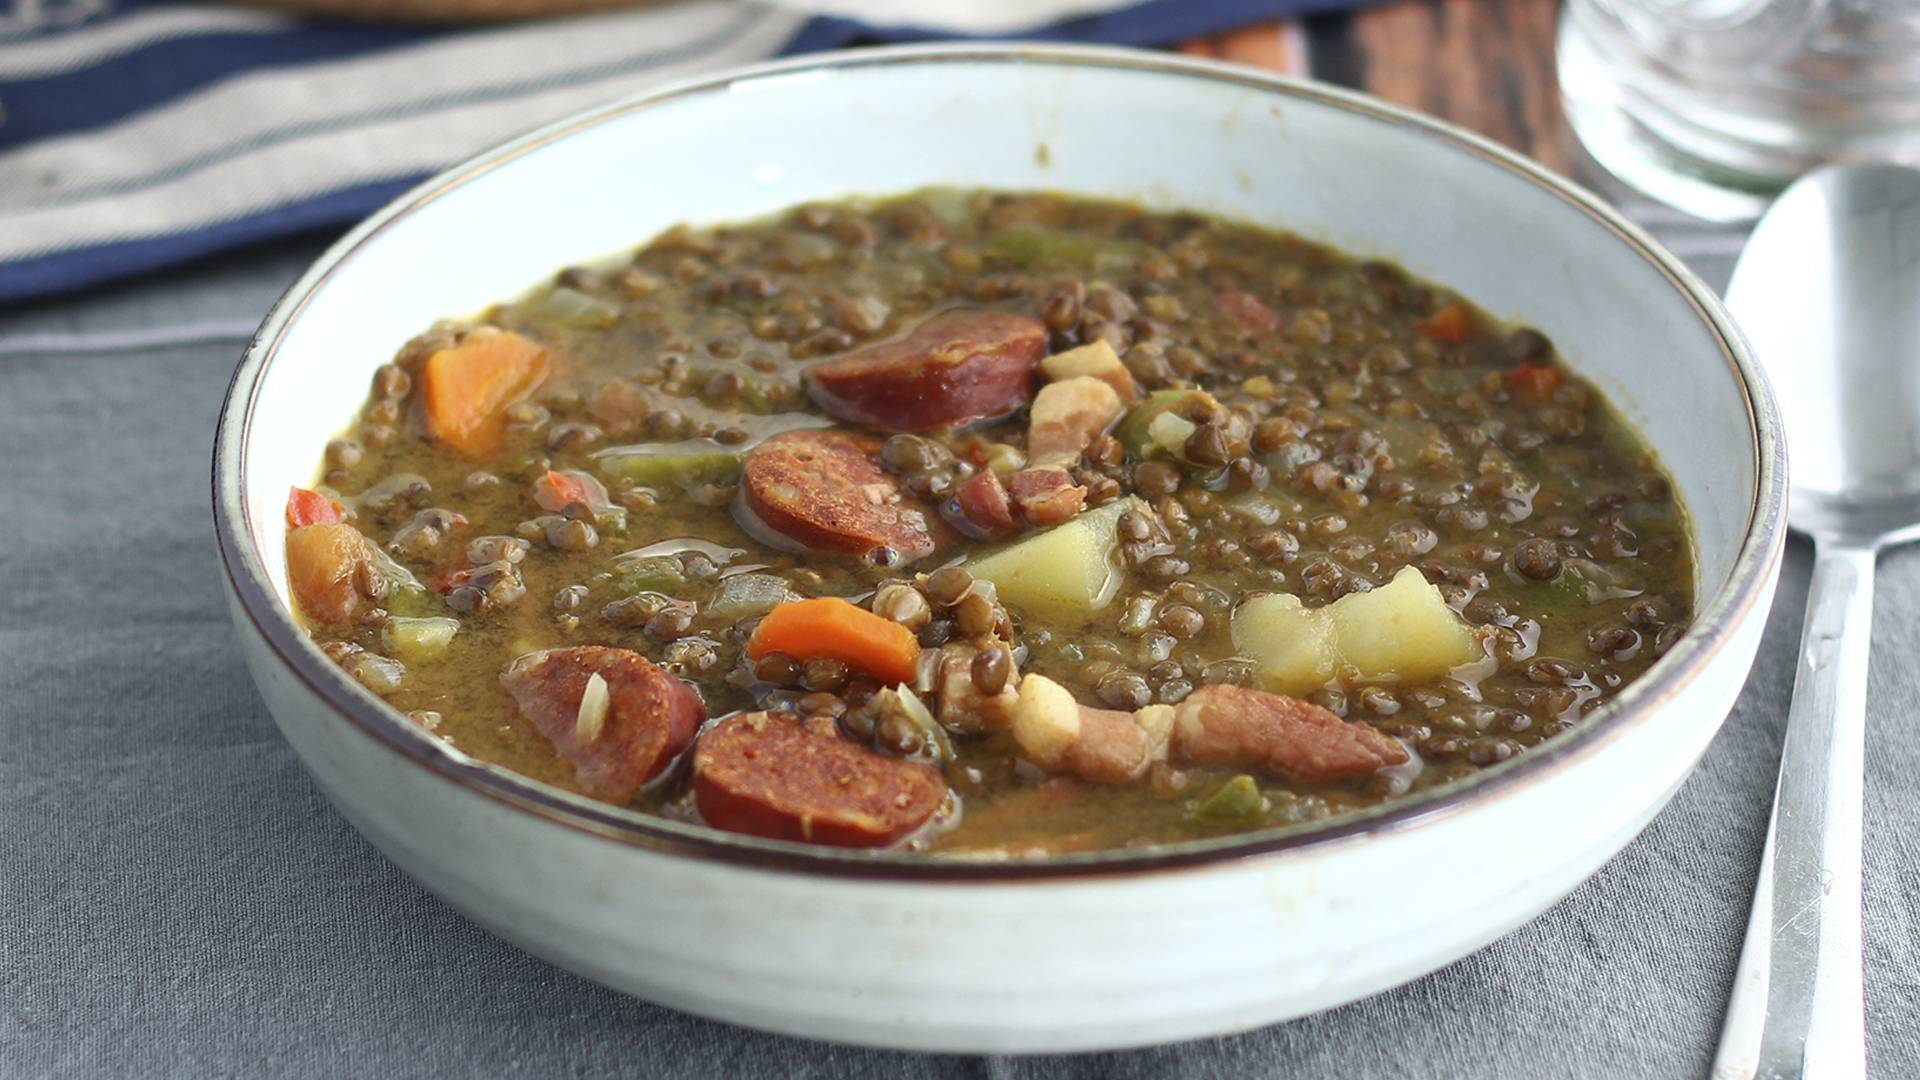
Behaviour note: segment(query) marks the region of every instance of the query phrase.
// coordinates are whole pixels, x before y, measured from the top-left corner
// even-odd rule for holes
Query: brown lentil
[[[540,341],[559,360],[558,378],[506,411],[502,453],[465,463],[422,441],[417,409],[423,363],[466,331],[451,322],[415,338],[376,376],[358,427],[325,449],[328,493],[426,592],[368,562],[354,582],[369,606],[352,625],[314,630],[383,687],[397,709],[440,715],[438,734],[460,748],[566,786],[572,772],[502,708],[496,674],[517,648],[599,643],[638,651],[695,684],[712,714],[780,706],[837,718],[846,731],[889,754],[942,755],[913,718],[883,704],[878,680],[815,660],[744,655],[760,612],[711,607],[735,573],[777,576],[797,595],[859,597],[932,648],[964,640],[976,690],[1005,692],[1026,670],[1060,680],[1084,704],[1182,701],[1199,684],[1260,685],[1250,661],[1234,653],[1232,609],[1253,593],[1285,591],[1316,608],[1418,566],[1482,637],[1498,669],[1479,678],[1327,687],[1317,701],[1414,746],[1427,767],[1338,785],[1259,777],[1273,824],[1314,820],[1461,777],[1534,746],[1579,721],[1680,639],[1691,611],[1689,547],[1670,484],[1599,399],[1561,364],[1544,336],[1474,315],[1466,342],[1439,342],[1417,326],[1456,298],[1382,263],[1359,264],[1296,239],[1203,217],[1013,192],[808,207],[772,223],[675,229],[619,265],[571,268],[556,283],[617,307],[612,326],[573,327],[543,318],[538,301],[499,305],[484,320]],[[964,305],[1039,319],[1050,351],[1106,340],[1142,390],[1197,389],[1177,411],[1197,426],[1176,453],[1143,461],[1124,421],[1091,441],[1069,471],[1092,508],[1135,496],[1150,506],[1119,515],[1116,598],[1082,625],[996,604],[960,565],[941,570],[770,550],[735,527],[733,480],[611,477],[595,455],[605,446],[705,441],[728,454],[750,451],[787,414],[813,415],[801,366]],[[1162,763],[1141,786],[1056,786],[1009,754],[1007,736],[955,734],[950,779],[966,788],[959,827],[924,840],[935,847],[1100,845],[1186,838],[1188,804],[1228,779],[1220,770]],[[1025,467],[1025,412],[959,429],[881,435],[880,465],[934,518],[973,471]],[[388,604],[414,615],[417,603],[459,615],[463,627],[447,659],[392,675],[373,651]],[[581,506],[528,520],[527,487],[548,468],[600,475],[618,506],[612,514]],[[1245,293],[1274,320],[1264,335],[1227,322],[1216,297]],[[1546,401],[1516,393],[1507,375],[1521,361],[1563,373]],[[639,796],[636,806],[672,816],[693,816],[682,778]],[[660,563],[624,553],[687,537],[714,543]],[[978,554],[971,541],[945,539],[936,560],[966,564]],[[529,587],[553,602],[515,605]]]

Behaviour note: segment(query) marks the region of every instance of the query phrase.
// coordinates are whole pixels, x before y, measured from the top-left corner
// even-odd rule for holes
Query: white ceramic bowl
[[[342,813],[422,884],[502,937],[585,975],[660,1003],[757,1027],[860,1043],[962,1052],[1120,1048],[1250,1028],[1349,1001],[1429,972],[1531,919],[1595,871],[1666,803],[1728,713],[1755,653],[1782,553],[1784,472],[1780,431],[1766,385],[1720,305],[1689,272],[1592,197],[1475,136],[1358,95],[1234,67],[1122,50],[926,46],[814,57],[677,86],[568,119],[453,169],[393,203],[336,244],[275,307],[238,368],[219,428],[214,477],[215,513],[236,623],[255,681],[282,731]],[[1607,391],[1662,453],[1694,522],[1700,607],[1693,629],[1641,680],[1582,726],[1472,781],[1313,830],[1031,863],[983,864],[821,850],[720,834],[587,801],[459,755],[389,710],[326,661],[288,616],[281,509],[288,485],[312,479],[322,445],[353,416],[374,368],[431,321],[516,295],[561,266],[638,244],[671,223],[749,218],[803,201],[931,184],[1045,188],[1222,212],[1400,263],[1552,336],[1572,366]]]

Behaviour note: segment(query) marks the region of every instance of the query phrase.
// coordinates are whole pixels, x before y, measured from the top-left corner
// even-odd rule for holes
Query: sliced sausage
[[[943,427],[1007,413],[1027,403],[1031,393],[1034,369],[1045,352],[1047,333],[1044,323],[1027,316],[1006,313],[958,310],[935,315],[899,338],[862,347],[842,357],[814,365],[805,376],[810,394],[823,410],[842,419],[890,431],[915,431]]]
[[[363,567],[369,560],[365,538],[352,524],[333,522],[312,524],[290,530],[286,537],[287,565],[290,588],[302,612],[318,624],[347,623],[370,603],[362,590]]]
[[[1287,696],[1222,684],[1198,688],[1176,707],[1172,743],[1175,755],[1198,764],[1265,769],[1302,782],[1320,782],[1368,775],[1381,768],[1406,763],[1408,754],[1399,743],[1363,723],[1345,721],[1320,706]]]
[[[840,737],[833,722],[820,717],[803,721],[793,713],[759,713],[732,716],[706,731],[694,749],[694,794],[701,816],[714,828],[764,837],[843,847],[879,847],[896,843],[924,825],[943,805],[949,789],[939,771],[925,763],[889,757]]]
[[[938,545],[931,519],[923,507],[904,492],[897,481],[874,464],[879,444],[875,439],[837,431],[798,431],[780,434],[760,444],[745,459],[742,476],[743,527],[771,542],[794,549],[825,549],[871,556],[883,548],[895,553],[888,563],[910,562],[932,553]]]
[[[954,513],[949,513],[949,519],[957,517],[953,524],[975,539],[994,539],[1007,536],[1016,531],[1018,526],[1013,514],[1007,491],[997,475],[988,469],[966,479],[956,489],[953,504]]]
[[[707,713],[695,690],[637,653],[619,648],[582,646],[526,654],[509,663],[500,678],[525,717],[574,768],[579,788],[590,796],[617,804],[631,800],[645,782],[660,774],[690,742]]]
[[[1088,491],[1086,487],[1075,484],[1065,469],[1055,466],[1026,468],[1011,475],[1007,483],[1012,500],[1029,523],[1042,528],[1060,524],[1072,518],[1083,508]]]

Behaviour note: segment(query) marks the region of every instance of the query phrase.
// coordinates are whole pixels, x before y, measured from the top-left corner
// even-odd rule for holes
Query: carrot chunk
[[[1455,303],[1444,306],[1426,319],[1414,325],[1416,330],[1440,341],[1450,344],[1459,344],[1470,338],[1473,327],[1470,314],[1463,304]]]
[[[367,559],[365,538],[351,525],[343,523],[320,523],[292,529],[286,536],[286,554],[289,585],[303,613],[318,624],[342,624],[350,622],[369,603],[357,586],[356,575]]]
[[[485,326],[468,333],[458,344],[432,354],[422,370],[422,398],[427,424],[434,436],[465,456],[480,457],[496,451],[502,442],[505,410],[534,391],[547,376],[551,364],[545,348],[520,335]]]
[[[575,503],[590,504],[591,498],[586,482],[580,477],[549,470],[534,483],[534,498],[543,509],[556,513]]]
[[[760,623],[748,643],[748,656],[755,659],[776,651],[801,660],[819,658],[833,659],[892,684],[913,681],[921,648],[914,634],[903,626],[838,598],[818,598],[777,604]]]
[[[1506,376],[1512,391],[1519,396],[1538,401],[1548,399],[1564,380],[1564,374],[1557,369],[1537,364],[1531,361],[1523,361]]]
[[[288,528],[297,528],[308,525],[337,523],[343,519],[340,507],[330,499],[317,492],[297,487],[291,487],[285,513]]]

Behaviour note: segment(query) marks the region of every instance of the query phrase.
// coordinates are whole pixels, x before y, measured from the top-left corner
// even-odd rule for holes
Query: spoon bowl
[[[1779,391],[1792,465],[1789,523],[1814,540],[1816,554],[1778,785],[1746,938],[1714,1069],[1715,1080],[1755,1077],[1865,1078],[1865,1042],[1861,899],[1865,695],[1876,553],[1884,546],[1920,537],[1920,173],[1899,166],[1862,164],[1822,168],[1792,185],[1762,218],[1736,268],[1726,297]]]
[[[1811,174],[1782,195],[1755,229],[1731,280],[1726,300],[1757,349],[1779,396],[1792,460],[1790,521],[1806,534],[1880,545],[1920,537],[1920,301],[1920,172],[1896,165],[1831,166]]]

